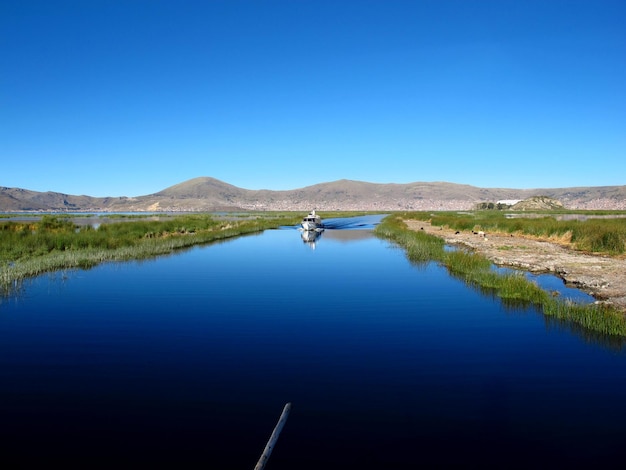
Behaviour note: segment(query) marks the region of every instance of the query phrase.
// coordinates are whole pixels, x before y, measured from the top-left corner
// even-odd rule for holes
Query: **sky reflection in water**
[[[410,468],[420,464],[495,465],[514,454],[516,462],[600,463],[621,453],[626,415],[626,357],[618,345],[546,319],[532,310],[509,308],[467,287],[434,264],[411,266],[401,250],[363,230],[326,230],[312,251],[304,244],[298,231],[277,230],[193,249],[150,261],[102,265],[90,270],[43,276],[32,281],[21,297],[0,304],[0,414],[3,421],[0,448],[4,455],[69,459],[79,466],[96,458],[118,462],[145,461],[211,468],[253,468],[285,402],[292,401],[293,411],[267,468]]]

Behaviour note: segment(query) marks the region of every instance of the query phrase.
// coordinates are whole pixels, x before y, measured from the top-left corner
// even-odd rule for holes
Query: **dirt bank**
[[[552,242],[505,234],[475,234],[471,232],[458,232],[445,228],[432,226],[427,222],[408,220],[407,224],[411,230],[421,230],[444,239],[450,244],[467,246],[482,254],[499,266],[515,267],[534,272],[549,272],[559,276],[569,285],[580,289],[594,296],[597,300],[612,304],[626,312],[626,259],[580,253],[569,248]]]

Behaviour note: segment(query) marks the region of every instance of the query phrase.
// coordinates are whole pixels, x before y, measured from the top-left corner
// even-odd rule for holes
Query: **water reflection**
[[[564,280],[556,275],[548,273],[533,273],[503,266],[497,266],[493,265],[491,269],[501,274],[510,274],[521,273],[530,281],[534,282],[542,289],[550,293],[563,299],[578,303],[585,304],[593,303],[596,299],[589,294],[579,289],[567,286]]]
[[[324,225],[324,229],[320,230],[310,230],[310,231],[299,229],[302,241],[312,249],[315,250],[319,241],[323,237],[328,240],[349,242],[361,239],[371,238],[373,229],[378,225],[386,215],[372,215],[344,218],[331,218],[323,220]]]
[[[606,334],[592,330],[573,322],[557,318],[553,316],[543,315],[545,326],[547,331],[554,330],[559,330],[568,332],[578,337],[588,344],[599,346],[612,350],[614,352],[624,352],[626,345],[626,338],[619,336]]]
[[[316,247],[316,242],[322,235],[323,231],[309,230],[301,230],[301,237],[303,242],[309,246],[313,251]]]
[[[209,244],[148,261],[100,265],[89,271],[73,271],[67,282],[61,275],[33,278],[24,297],[0,306],[0,450],[5,459],[42,457],[84,463],[98,455],[118,466],[129,466],[132,461],[196,468],[253,468],[283,405],[290,400],[295,407],[270,462],[271,470],[321,468],[501,467],[512,454],[520,466],[583,464],[600,466],[621,454],[624,441],[626,358],[616,341],[607,352],[602,338],[580,337],[528,309],[511,316],[503,304],[467,287],[433,262],[415,270],[402,251],[366,230],[327,230],[317,237],[318,249],[313,253],[303,247],[302,235],[291,228]]]

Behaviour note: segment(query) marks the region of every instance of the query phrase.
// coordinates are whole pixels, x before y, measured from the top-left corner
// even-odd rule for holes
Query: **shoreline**
[[[577,288],[593,296],[598,302],[612,305],[626,314],[626,259],[590,254],[577,251],[552,241],[533,238],[518,235],[489,233],[483,235],[465,231],[459,232],[446,227],[432,226],[430,222],[415,220],[403,220],[410,230],[420,230],[443,239],[448,244],[468,247],[487,258],[496,265],[517,268],[536,273],[549,273],[557,275],[569,286]]]

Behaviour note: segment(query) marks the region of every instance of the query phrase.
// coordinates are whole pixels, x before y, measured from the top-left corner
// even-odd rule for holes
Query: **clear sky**
[[[98,196],[134,196],[152,193],[196,176],[211,176],[246,189],[291,189],[344,178],[381,183],[444,181],[487,187],[535,188],[626,184],[626,1],[622,0],[379,0],[210,0],[196,1],[174,0],[0,0],[0,186]]]

